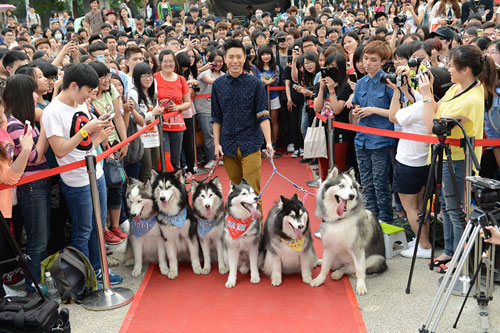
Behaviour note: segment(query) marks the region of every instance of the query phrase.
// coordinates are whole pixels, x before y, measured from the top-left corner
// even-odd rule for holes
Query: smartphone
[[[96,58],[96,60],[104,64],[106,64],[106,62],[105,55],[97,55]]]
[[[114,118],[115,114],[114,112],[110,112],[112,113],[107,113],[103,115],[102,114],[99,118],[99,120],[106,121],[110,120]]]
[[[167,107],[168,105],[172,103],[169,99],[165,99],[160,101],[160,105],[159,106],[163,108]]]
[[[321,67],[323,68],[320,68],[321,76],[321,78],[326,78],[327,76],[327,70],[329,70],[325,67]]]
[[[300,52],[300,48],[297,44],[294,48],[295,51]]]
[[[356,83],[357,81],[357,75],[354,73],[350,74],[349,73],[348,77],[351,82]]]
[[[30,127],[31,124],[29,120],[25,120],[24,130],[24,134],[25,136],[27,132],[29,127]]]

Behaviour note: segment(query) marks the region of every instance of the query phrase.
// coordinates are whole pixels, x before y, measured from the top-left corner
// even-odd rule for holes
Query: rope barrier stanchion
[[[103,227],[101,217],[100,205],[98,188],[96,176],[96,157],[93,155],[87,155],[85,159],[89,177],[92,200],[96,225],[95,225],[99,250],[99,256],[103,281],[103,289],[95,292],[87,296],[83,299],[82,304],[86,309],[95,311],[110,310],[123,306],[131,302],[134,297],[134,293],[129,289],[120,287],[111,289],[104,239]]]
[[[159,131],[158,129],[160,148],[160,159],[161,171],[164,172],[166,171],[166,165],[164,144],[163,137],[163,115],[159,115],[157,118],[159,119]],[[155,163],[152,164],[155,165]]]

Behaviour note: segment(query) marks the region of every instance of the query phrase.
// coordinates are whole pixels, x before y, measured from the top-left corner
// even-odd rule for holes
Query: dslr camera
[[[455,119],[447,118],[440,118],[438,119],[433,119],[433,123],[434,123],[432,130],[432,131],[436,136],[441,137],[446,137],[451,135],[452,128],[457,124],[459,120]]]
[[[387,80],[389,80],[397,86],[400,87],[407,84],[407,81],[406,76],[402,75],[398,75],[393,73],[383,73],[380,78],[380,82],[386,84],[387,82]]]
[[[408,18],[407,15],[401,14],[400,14],[393,18],[395,24],[399,27],[402,28],[405,24]]]

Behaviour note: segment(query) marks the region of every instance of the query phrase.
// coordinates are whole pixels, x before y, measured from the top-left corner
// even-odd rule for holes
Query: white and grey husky
[[[192,192],[192,205],[195,218],[197,218],[198,234],[203,254],[204,263],[203,265],[202,274],[208,274],[211,269],[211,258],[212,250],[216,250],[217,259],[218,263],[219,273],[226,274],[228,271],[225,261],[227,256],[223,246],[223,237],[226,215],[224,209],[224,200],[222,192],[222,187],[219,179],[217,177],[207,182],[200,183],[193,179],[191,188]]]
[[[132,271],[132,276],[137,277],[141,274],[143,259],[148,262],[158,262],[162,274],[167,275],[169,270],[167,265],[165,249],[165,241],[161,234],[159,226],[156,222],[157,216],[157,212],[152,195],[152,189],[148,181],[145,185],[138,180],[129,177],[129,181],[125,197],[126,199],[128,213],[131,219],[130,226],[129,237],[133,252],[134,258],[134,267]]]
[[[357,294],[362,295],[367,293],[365,278],[366,274],[383,272],[387,267],[385,257],[385,249],[382,228],[371,212],[365,209],[360,186],[356,181],[354,172],[352,168],[347,172],[339,174],[338,168],[334,168],[329,175],[325,182],[323,182],[317,194],[316,215],[322,219],[320,230],[323,247],[323,256],[321,272],[311,283],[313,287],[322,285],[331,269],[335,271],[330,276],[335,280],[340,279],[346,273],[356,273],[357,283],[356,290]]]
[[[185,188],[184,178],[181,170],[174,172],[163,172],[158,174],[152,169],[153,185],[153,197],[158,209],[157,221],[158,221],[161,233],[166,240],[166,250],[170,268],[168,274],[169,279],[175,279],[178,275],[178,257],[183,257],[188,251],[193,271],[196,275],[202,273],[199,256],[199,248],[197,239],[196,220],[193,215],[188,199],[188,195]]]
[[[226,205],[227,219],[224,235],[224,243],[227,249],[229,272],[228,278],[225,285],[227,289],[235,286],[238,267],[242,274],[246,274],[250,265],[251,283],[260,283],[258,263],[259,255],[259,244],[261,237],[261,216],[257,209],[258,198],[253,189],[243,178],[238,186],[231,183],[231,189],[229,193]]]
[[[271,278],[271,284],[278,287],[282,282],[282,273],[291,274],[302,272],[302,281],[308,284],[312,281],[312,275],[311,271],[315,266],[315,255],[309,223],[309,216],[307,211],[302,203],[295,194],[292,198],[288,199],[282,196],[272,209],[267,218],[264,229],[264,235],[261,244],[261,251],[264,255],[263,272]]]

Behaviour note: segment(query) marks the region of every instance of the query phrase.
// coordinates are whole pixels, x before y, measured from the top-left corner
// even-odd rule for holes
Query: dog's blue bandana
[[[217,219],[210,221],[198,218],[198,230],[203,238],[205,236],[213,229],[217,221]]]
[[[143,236],[149,232],[154,226],[156,222],[156,218],[154,215],[153,217],[147,220],[141,220],[137,222],[134,219],[132,222],[132,228],[135,238],[139,238]]]
[[[162,214],[158,214],[157,219],[158,221],[166,224],[169,223],[173,225],[178,227],[183,228],[185,224],[187,215],[187,208],[184,208],[179,214],[171,216],[167,216]]]

